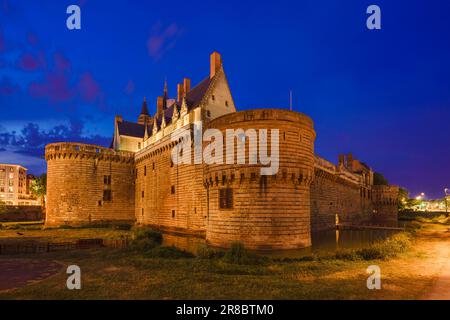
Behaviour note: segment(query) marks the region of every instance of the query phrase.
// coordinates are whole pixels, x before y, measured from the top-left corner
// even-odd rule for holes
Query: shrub
[[[226,262],[234,264],[256,264],[261,263],[263,259],[254,254],[247,251],[244,246],[242,242],[233,242],[231,245],[230,249],[226,252],[223,258]]]
[[[349,260],[353,261],[362,259],[363,260],[388,259],[397,257],[398,255],[407,251],[411,247],[412,243],[410,236],[406,233],[399,233],[383,241],[376,242],[367,247],[355,250],[350,250],[352,249],[338,251],[334,256],[335,259],[345,260]]]
[[[411,221],[405,225],[405,230],[411,233],[415,233],[416,231],[421,229],[422,228],[422,224],[420,222],[416,221]]]
[[[399,233],[391,237],[384,241],[375,243],[367,248],[360,249],[356,252],[361,258],[365,260],[380,259],[385,259],[394,258],[400,254],[403,253],[409,249],[412,243],[411,238],[405,233]]]
[[[160,245],[153,240],[151,239],[146,238],[148,239],[143,238],[145,239],[133,240],[130,244],[130,249],[140,251],[147,251],[152,249]]]
[[[135,227],[132,231],[132,240],[130,244],[130,249],[134,250],[143,251],[147,251],[152,249],[161,245],[162,241],[162,236],[161,232],[156,231],[150,228],[144,227]]]
[[[347,250],[341,249],[336,252],[334,257],[337,259],[341,260],[345,260],[354,261],[358,260],[362,257],[359,256],[355,250]]]
[[[182,250],[172,246],[170,247],[166,247],[158,246],[153,248],[145,253],[145,256],[149,257],[162,258],[174,259],[187,258],[193,258],[194,256],[192,253]]]
[[[162,242],[162,233],[153,229],[146,227],[136,227],[132,228],[132,239],[135,240],[150,239],[154,241],[159,244],[163,243]]]
[[[4,202],[2,201],[0,201],[0,214],[5,213],[6,211],[6,206]]]
[[[221,258],[224,256],[224,252],[220,250],[212,248],[210,246],[201,244],[203,245],[199,245],[198,249],[197,250],[197,257],[201,259],[214,259]]]

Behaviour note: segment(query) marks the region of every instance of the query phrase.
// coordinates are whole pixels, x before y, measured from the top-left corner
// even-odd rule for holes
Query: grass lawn
[[[20,288],[0,293],[0,299],[202,299],[402,299],[417,299],[430,289],[439,273],[439,256],[449,244],[449,238],[444,233],[446,226],[431,224],[419,231],[412,249],[396,258],[389,260],[353,261],[334,259],[322,259],[311,261],[282,262],[269,260],[259,265],[239,265],[227,263],[222,259],[181,258],[177,259],[153,257],[145,254],[122,250],[106,249],[37,255],[21,256],[21,258],[57,261],[64,266],[60,273],[43,281]],[[80,266],[82,275],[82,289],[71,291],[65,288],[67,278],[65,267],[73,264]],[[367,277],[366,270],[369,265],[380,265],[382,276],[382,290],[368,290],[366,286]],[[74,237],[73,230],[62,230]],[[87,228],[79,232],[89,232]]]
[[[29,239],[46,241],[50,240],[53,242],[62,242],[86,238],[117,239],[130,235],[130,231],[122,230],[117,230],[109,228],[64,228],[44,229],[42,224],[34,222],[21,222],[19,223],[1,223],[2,227],[0,230],[0,242],[3,240],[8,240]],[[15,226],[18,228],[10,228]]]

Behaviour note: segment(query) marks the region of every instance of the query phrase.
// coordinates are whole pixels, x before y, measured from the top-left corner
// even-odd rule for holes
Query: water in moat
[[[336,252],[336,250],[349,248],[356,249],[366,246],[378,240],[382,240],[388,238],[399,231],[393,230],[380,229],[350,230],[330,230],[318,232],[312,234],[312,247],[294,250],[285,250],[265,252],[259,252],[257,253],[275,258],[297,258],[313,254],[324,254]],[[206,243],[205,239],[197,237],[168,234],[163,234],[163,246],[174,246],[180,249],[195,253],[197,252],[199,246]]]

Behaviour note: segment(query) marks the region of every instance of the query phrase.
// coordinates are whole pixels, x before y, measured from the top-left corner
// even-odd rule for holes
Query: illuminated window
[[[233,207],[233,189],[231,188],[224,188],[219,190],[219,205],[220,209],[232,209]]]

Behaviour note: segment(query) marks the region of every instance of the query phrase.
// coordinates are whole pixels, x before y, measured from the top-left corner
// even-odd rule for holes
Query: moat
[[[399,231],[395,230],[379,229],[375,230],[371,229],[363,230],[353,230],[348,229],[344,230],[330,230],[317,232],[312,234],[312,246],[308,248],[293,250],[270,251],[270,252],[261,251],[257,253],[275,258],[296,258],[313,254],[321,254],[332,253],[340,249],[354,249],[363,247],[376,241],[385,239]],[[205,243],[205,239],[192,236],[184,236],[164,233],[163,236],[163,246],[173,246],[195,254],[199,246]]]

